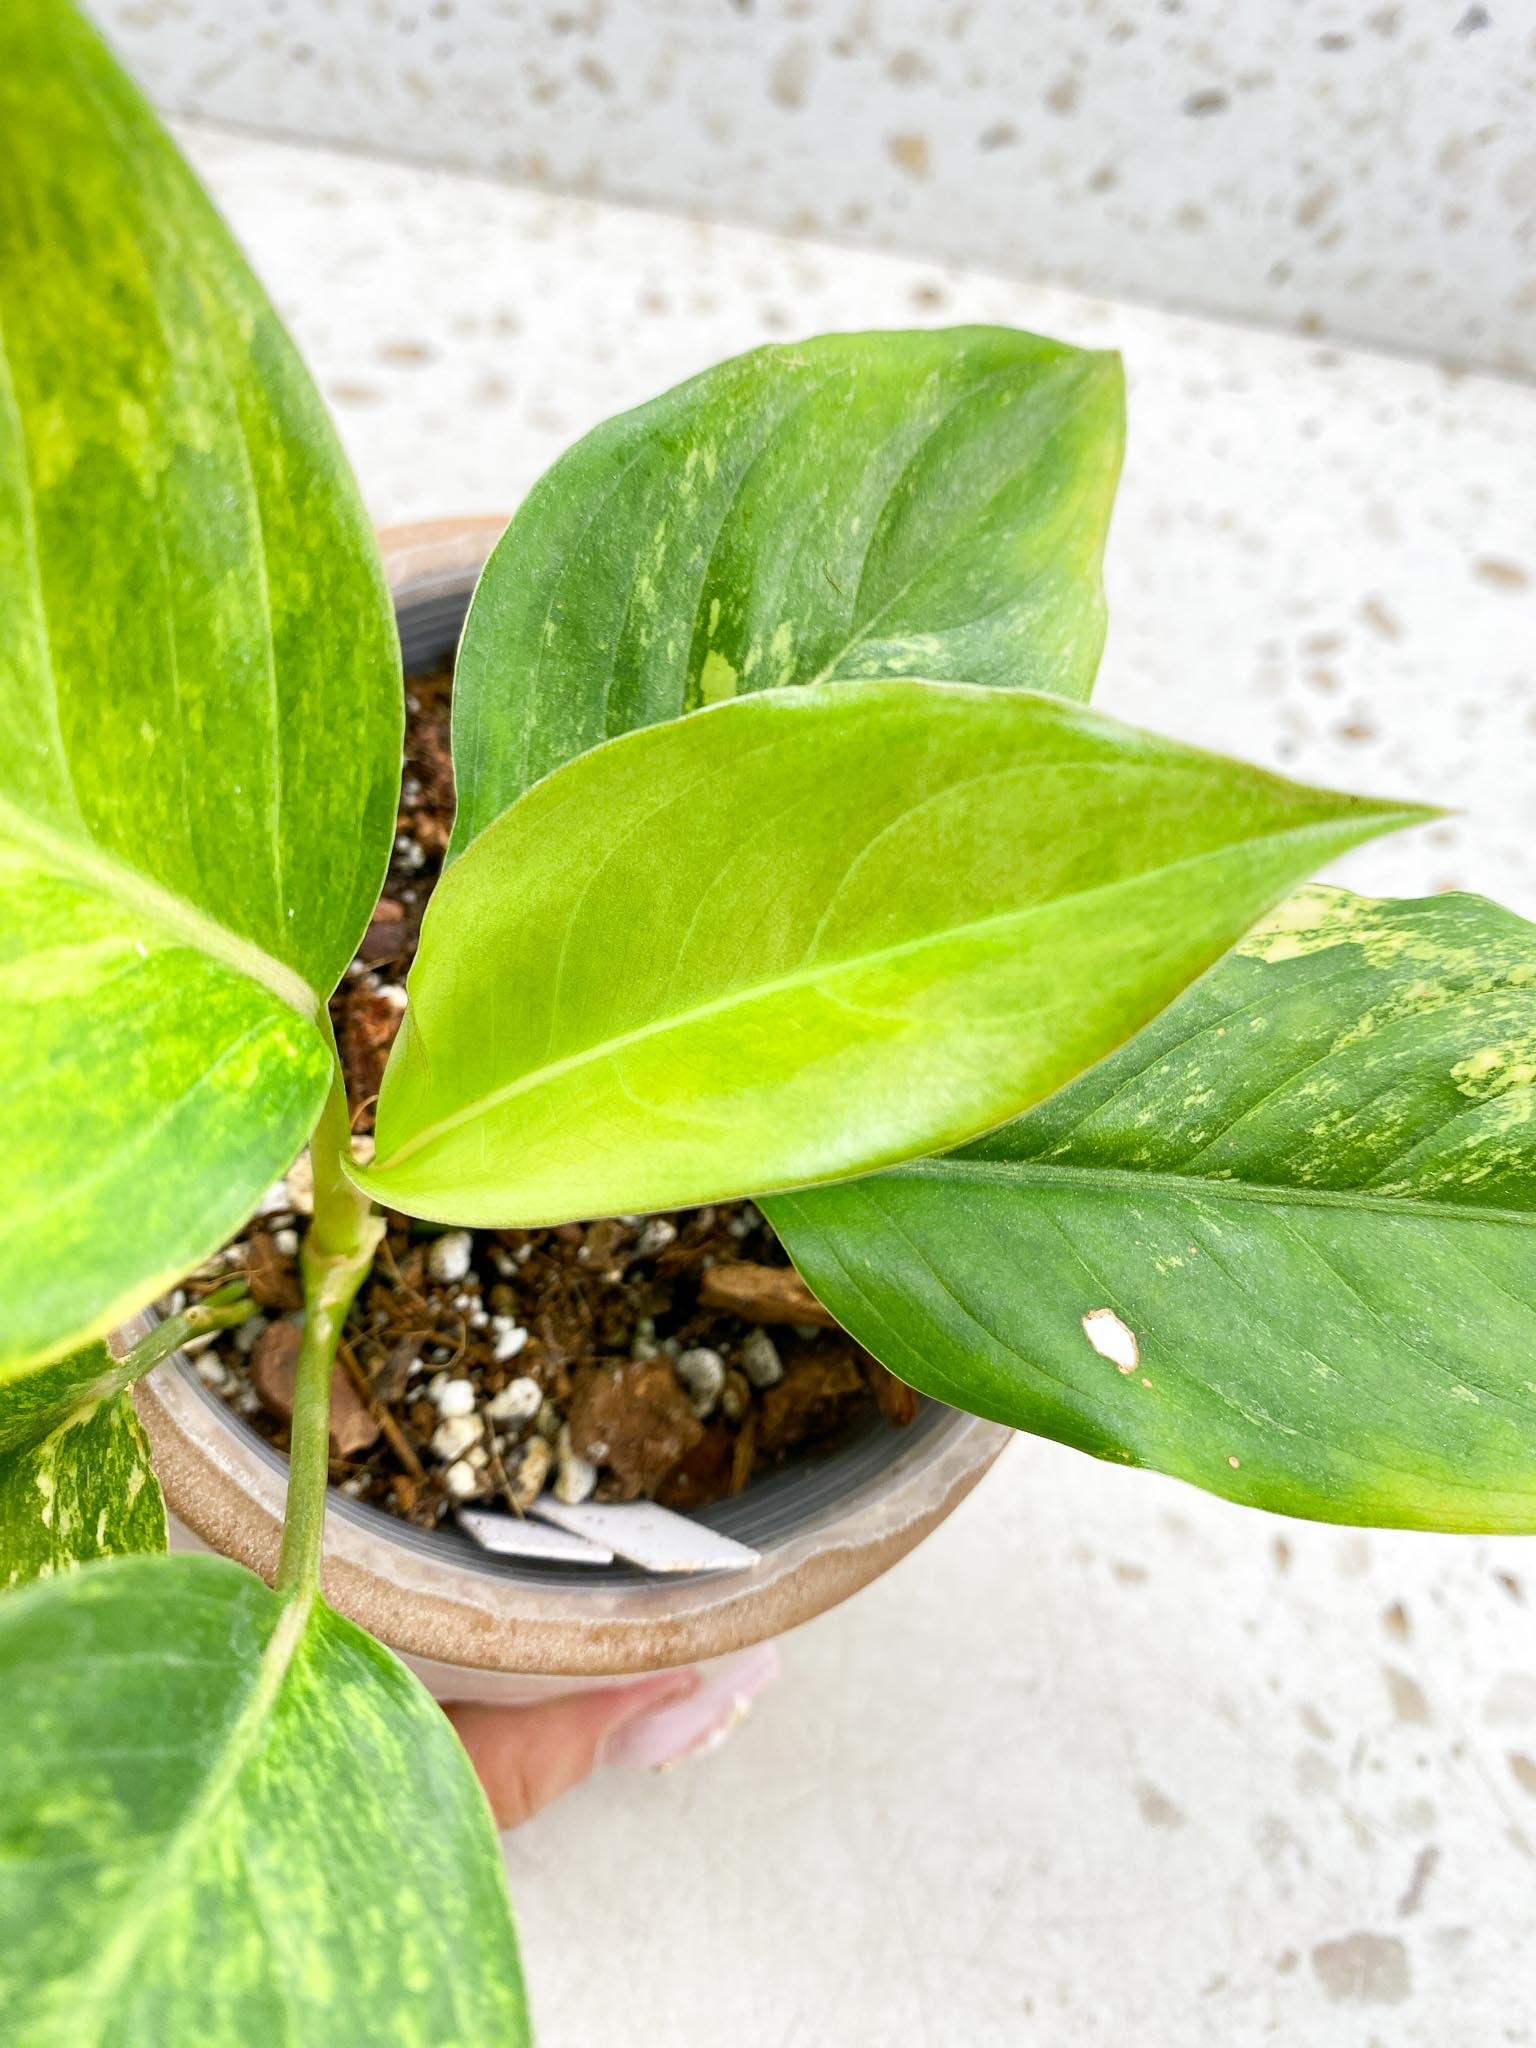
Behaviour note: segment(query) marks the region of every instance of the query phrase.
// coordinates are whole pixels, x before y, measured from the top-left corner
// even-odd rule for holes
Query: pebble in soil
[[[687,1511],[742,1491],[755,1472],[837,1439],[877,1413],[899,1427],[915,1418],[918,1399],[842,1333],[802,1284],[757,1208],[744,1201],[655,1216],[606,1219],[540,1230],[436,1231],[391,1214],[377,1261],[348,1318],[332,1386],[332,1478],[344,1491],[430,1528],[456,1504],[500,1501],[522,1510],[547,1488],[564,1501],[650,1499]],[[443,671],[408,684],[406,765],[394,851],[383,897],[331,1006],[356,1130],[365,1150],[383,1067],[405,1006],[404,982],[452,821],[448,675]],[[306,1162],[301,1159],[241,1234],[186,1284],[192,1299],[244,1272],[260,1313],[201,1345],[195,1367],[206,1382],[280,1449],[286,1450],[301,1303],[298,1256],[311,1205]]]

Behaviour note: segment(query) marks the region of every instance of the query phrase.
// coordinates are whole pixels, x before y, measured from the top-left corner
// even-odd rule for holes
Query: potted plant
[[[487,1557],[445,1517],[430,1538],[388,1509],[356,1498],[358,1465],[333,1459],[333,1478],[351,1470],[350,1491],[331,1490],[326,1537],[326,1586],[333,1603],[405,1657],[441,1700],[516,1703],[685,1662],[720,1665],[720,1710],[727,1709],[741,1655],[762,1667],[754,1648],[842,1599],[899,1559],[966,1495],[1012,1432],[928,1401],[897,1431],[872,1415],[837,1433],[836,1446],[770,1470],[708,1512],[716,1528],[752,1546],[760,1560],[748,1573],[653,1576],[622,1565],[584,1574],[516,1557]],[[240,1326],[222,1356],[241,1372],[234,1387],[208,1355],[174,1354],[132,1390],[167,1505],[176,1519],[213,1547],[270,1577],[280,1547],[287,1476],[283,1429],[264,1413],[265,1441],[236,1405],[261,1351],[260,1314]],[[471,594],[502,521],[432,521],[381,534],[381,552],[395,604],[407,677],[438,672],[458,643]],[[400,1305],[392,1326],[413,1332],[408,1348],[426,1361],[390,1410],[409,1432],[408,1391],[419,1400],[435,1362],[421,1292],[438,1297],[455,1359],[464,1358],[452,1297],[477,1274],[442,1288],[422,1273],[419,1249],[408,1287],[388,1256],[372,1277],[376,1296]],[[353,1000],[370,1023],[397,1024],[374,987],[386,970],[377,966],[343,984],[336,1003],[339,1043],[347,1047]],[[506,1468],[483,1471],[482,1497],[503,1501],[514,1459],[536,1443],[534,1425],[496,1429]],[[361,1334],[351,1318],[354,1352],[389,1374],[392,1332]],[[476,1232],[474,1262],[491,1282],[510,1262],[496,1234]],[[789,1368],[778,1392],[792,1394],[798,1338],[787,1309],[771,1326]],[[436,1455],[431,1421],[413,1437],[440,1499],[449,1462]],[[364,1072],[349,1074],[348,1094],[366,1125],[377,1053],[371,1043]],[[414,850],[395,861],[418,910],[424,875]],[[490,1379],[497,1386],[526,1376],[538,1339]],[[490,1347],[470,1334],[468,1371],[480,1381]],[[422,829],[419,810],[403,804],[400,838]],[[371,1462],[398,1476],[387,1439]],[[278,1213],[263,1220],[263,1255],[269,1257]],[[242,1249],[239,1239],[214,1265],[221,1275]],[[579,1273],[588,1248],[578,1245],[566,1270]],[[123,1333],[128,1342],[152,1327],[143,1317]],[[640,1218],[621,1234],[632,1242],[647,1226]],[[378,1482],[366,1494],[389,1498]]]
[[[523,2040],[527,2027],[514,1938],[486,1808],[445,1721],[403,1665],[321,1595],[332,1371],[342,1324],[393,1212],[455,1226],[517,1229],[754,1197],[837,1322],[907,1382],[963,1409],[1296,1514],[1441,1528],[1530,1529],[1536,959],[1530,926],[1475,898],[1390,905],[1292,886],[1338,852],[1427,812],[1302,788],[1084,710],[1103,634],[1096,565],[1120,448],[1115,363],[1008,331],[833,337],[741,358],[590,435],[539,484],[486,565],[463,637],[453,697],[457,816],[379,1098],[373,1159],[355,1150],[326,1004],[371,916],[394,835],[402,723],[398,642],[378,552],[323,414],[257,285],[142,101],[64,0],[15,0],[0,25],[0,94],[10,165],[0,196],[0,694],[6,1028],[0,1059],[14,1215],[0,1277],[0,1525],[9,1590],[0,1602],[0,2004],[18,2041]],[[271,1585],[227,1557],[167,1557],[156,1477],[125,1387],[177,1343],[246,1313],[238,1288],[219,1289],[114,1357],[102,1338],[235,1232],[307,1139],[314,1181],[286,1499]]]

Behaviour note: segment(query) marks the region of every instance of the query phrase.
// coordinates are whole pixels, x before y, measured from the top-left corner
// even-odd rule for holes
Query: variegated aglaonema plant
[[[518,1959],[488,1812],[446,1721],[394,1657],[329,1608],[319,1590],[331,1358],[389,1207],[431,1223],[531,1225],[754,1196],[839,1321],[914,1387],[987,1416],[1294,1515],[1444,1529],[1535,1529],[1536,933],[1477,898],[1391,903],[1294,886],[1323,862],[1423,811],[1301,787],[1084,710],[1103,639],[1098,563],[1120,456],[1117,361],[1003,329],[834,336],[737,358],[593,432],[553,467],[509,525],[475,594],[455,674],[456,825],[378,1107],[374,1162],[355,1160],[326,1004],[367,923],[387,867],[401,771],[402,685],[391,607],[370,529],[326,418],[266,299],[144,102],[65,0],[12,0],[0,16],[0,1092],[9,1214],[0,1261],[0,1681],[0,2032],[23,2046],[517,2042],[527,2035]],[[273,1585],[218,1557],[165,1556],[165,1514],[125,1386],[181,1339],[245,1312],[235,1287],[117,1356],[106,1335],[224,1243],[307,1142],[315,1181],[285,1535]]]

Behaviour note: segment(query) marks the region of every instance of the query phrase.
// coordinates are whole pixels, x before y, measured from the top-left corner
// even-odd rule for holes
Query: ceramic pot
[[[756,1480],[738,1497],[704,1511],[703,1520],[759,1550],[762,1562],[744,1573],[662,1579],[621,1564],[599,1569],[495,1558],[453,1529],[427,1532],[333,1491],[326,1526],[324,1588],[332,1604],[407,1658],[441,1699],[518,1702],[552,1691],[673,1667],[737,1658],[849,1596],[897,1562],[953,1510],[998,1454],[1011,1432],[925,1399],[912,1426],[898,1431],[877,1419],[854,1441]],[[185,1354],[174,1354],[135,1393],[167,1502],[184,1541],[200,1542],[270,1577],[278,1555],[287,1461],[203,1384]],[[398,612],[407,674],[428,667],[454,648],[480,567],[503,522],[480,519],[397,528],[381,536]]]

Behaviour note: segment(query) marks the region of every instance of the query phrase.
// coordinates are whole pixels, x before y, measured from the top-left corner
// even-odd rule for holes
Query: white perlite
[[[451,1284],[463,1279],[469,1270],[473,1248],[472,1234],[466,1230],[453,1230],[444,1233],[432,1242],[427,1255],[428,1270],[432,1278],[443,1284]]]
[[[432,1396],[440,1415],[445,1419],[469,1416],[475,1411],[476,1396],[473,1384],[468,1379],[456,1378],[433,1383]]]
[[[726,1374],[720,1405],[723,1414],[728,1421],[737,1422],[744,1416],[750,1404],[750,1388],[746,1378],[739,1370],[729,1369]]]
[[[764,1329],[760,1327],[751,1330],[741,1344],[738,1356],[740,1368],[752,1385],[760,1390],[769,1388],[782,1379],[784,1370],[780,1355],[774,1342]]]
[[[433,1452],[441,1461],[451,1462],[459,1458],[474,1444],[479,1441],[484,1429],[483,1418],[476,1414],[452,1416],[444,1420],[433,1433],[430,1441]]]
[[[310,1159],[306,1149],[294,1162],[287,1172],[284,1182],[286,1186],[290,1206],[293,1212],[307,1216],[313,1213],[314,1182]]]
[[[711,1413],[719,1400],[725,1381],[725,1363],[720,1353],[707,1347],[696,1347],[680,1353],[674,1366],[677,1377],[688,1397],[693,1414],[701,1420]]]
[[[531,1420],[538,1414],[543,1398],[539,1384],[531,1377],[521,1376],[514,1379],[488,1402],[486,1411],[491,1420],[498,1425],[520,1425]]]
[[[653,1217],[644,1224],[637,1238],[634,1249],[634,1257],[644,1259],[654,1257],[673,1243],[677,1236],[676,1226],[665,1217]]]
[[[554,1448],[546,1438],[539,1436],[530,1440],[523,1450],[514,1471],[509,1471],[509,1492],[514,1506],[520,1510],[529,1509],[541,1492],[554,1461]]]
[[[516,1325],[512,1318],[498,1315],[491,1318],[491,1326],[494,1362],[505,1363],[519,1355],[529,1341],[528,1329]]]
[[[552,1446],[556,1438],[561,1424],[559,1411],[553,1402],[546,1398],[541,1403],[534,1425],[535,1430],[539,1436],[548,1440]]]
[[[242,1356],[249,1355],[254,1349],[262,1334],[268,1326],[268,1317],[257,1312],[235,1328],[232,1339],[233,1349]]]
[[[575,1506],[588,1499],[597,1484],[597,1469],[594,1464],[574,1451],[568,1427],[561,1427],[557,1442],[557,1469],[554,1490],[557,1499],[566,1505]]]
[[[457,1499],[471,1499],[480,1489],[480,1480],[475,1470],[466,1460],[460,1459],[449,1466],[443,1476],[445,1488]]]

